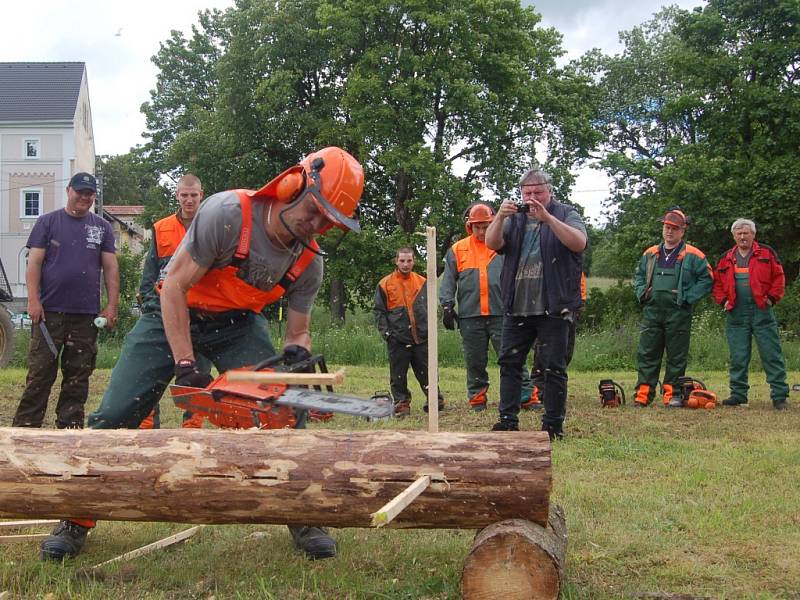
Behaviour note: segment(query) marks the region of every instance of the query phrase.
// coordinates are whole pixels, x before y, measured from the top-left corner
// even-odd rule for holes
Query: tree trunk
[[[343,281],[336,277],[332,277],[330,283],[330,311],[332,319],[340,324],[344,324],[345,320],[345,310],[346,306],[345,299],[345,286]]]
[[[543,432],[502,433],[429,433],[412,431],[252,430],[52,430],[0,428],[0,517],[74,518],[205,523],[264,523],[370,527],[371,515],[422,475],[430,475],[433,483],[389,525],[404,528],[481,528],[505,519],[520,518],[544,524],[548,515],[551,474],[550,443]]]
[[[567,542],[565,517],[561,507],[551,506],[548,524],[546,528],[522,519],[509,520],[494,524],[479,532],[464,565],[461,584],[463,600],[488,600],[498,598],[506,600],[524,600],[557,599],[561,590]]]

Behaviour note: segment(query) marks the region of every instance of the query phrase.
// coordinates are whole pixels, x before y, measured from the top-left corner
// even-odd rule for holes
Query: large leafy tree
[[[776,247],[794,275],[800,262],[797,221],[800,211],[796,198],[800,177],[796,165],[800,157],[800,89],[797,70],[800,63],[800,4],[793,0],[710,0],[707,6],[690,13],[673,9],[662,11],[653,20],[621,35],[626,48],[622,54],[597,61],[601,73],[602,127],[606,141],[603,165],[615,179],[618,216],[614,224],[616,256],[632,265],[636,253],[659,236],[656,217],[671,205],[681,205],[694,218],[689,237],[713,258],[733,243],[727,230],[736,217],[752,217],[759,226],[758,237]]]
[[[208,13],[190,41],[175,34],[156,56],[161,73],[147,110],[154,150],[164,156],[165,168],[193,170],[203,178],[207,190],[260,185],[311,150],[326,145],[340,145],[356,156],[365,167],[367,185],[359,212],[367,233],[359,240],[347,240],[329,261],[329,272],[345,280],[358,301],[370,301],[378,275],[389,269],[393,244],[409,240],[426,225],[438,226],[440,253],[463,232],[463,210],[483,192],[502,197],[514,193],[515,181],[537,153],[553,169],[559,185],[566,190],[572,181],[568,170],[585,156],[597,136],[590,126],[593,98],[588,78],[570,67],[559,69],[560,37],[554,30],[540,27],[538,15],[515,0],[281,0],[240,0],[225,13]],[[201,86],[189,81],[204,71],[209,75]],[[192,46],[205,49],[199,57],[192,56]],[[184,95],[164,92],[184,89]],[[338,242],[325,240],[326,248]]]

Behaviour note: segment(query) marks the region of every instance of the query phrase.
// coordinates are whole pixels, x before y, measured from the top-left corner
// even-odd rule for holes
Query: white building
[[[27,252],[25,245],[30,231],[39,215],[67,206],[66,187],[73,173],[84,171],[94,174],[95,150],[85,62],[25,63],[0,63],[0,256],[15,298],[26,298],[25,272]]]

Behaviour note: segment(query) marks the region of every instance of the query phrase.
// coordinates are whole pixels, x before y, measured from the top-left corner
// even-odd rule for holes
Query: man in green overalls
[[[785,278],[782,266],[775,251],[768,246],[755,241],[756,227],[753,221],[746,219],[737,219],[730,228],[736,245],[721,257],[714,278],[713,297],[727,311],[726,330],[730,355],[730,397],[722,402],[724,406],[748,406],[748,371],[752,346],[751,338],[755,338],[759,353],[770,387],[773,406],[779,410],[788,408],[787,398],[789,390],[786,380],[786,368],[780,344],[777,322],[772,308],[785,294]]]
[[[713,283],[711,267],[703,253],[695,247],[684,242],[683,238],[689,221],[679,207],[673,207],[661,218],[663,242],[646,250],[639,262],[634,282],[637,298],[644,308],[637,354],[638,374],[634,407],[648,406],[654,398],[663,355],[666,350],[666,361],[662,398],[664,405],[678,407],[682,405],[680,394],[673,396],[677,379],[685,374],[689,348],[693,305],[710,291]]]

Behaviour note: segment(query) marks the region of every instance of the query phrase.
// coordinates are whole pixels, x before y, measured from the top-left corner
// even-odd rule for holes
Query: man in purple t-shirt
[[[119,276],[113,232],[109,223],[89,210],[96,197],[96,180],[89,173],[76,173],[67,187],[67,206],[39,217],[28,239],[29,252],[26,273],[28,293],[28,313],[32,322],[32,333],[28,359],[29,370],[25,389],[13,420],[13,427],[42,427],[51,388],[57,376],[59,354],[63,379],[56,409],[56,424],[58,428],[82,428],[84,423],[84,405],[88,396],[88,381],[95,367],[97,330],[93,322],[98,314],[106,319],[109,329],[116,323],[119,288]],[[100,286],[101,268],[109,301],[104,310],[100,311]]]

